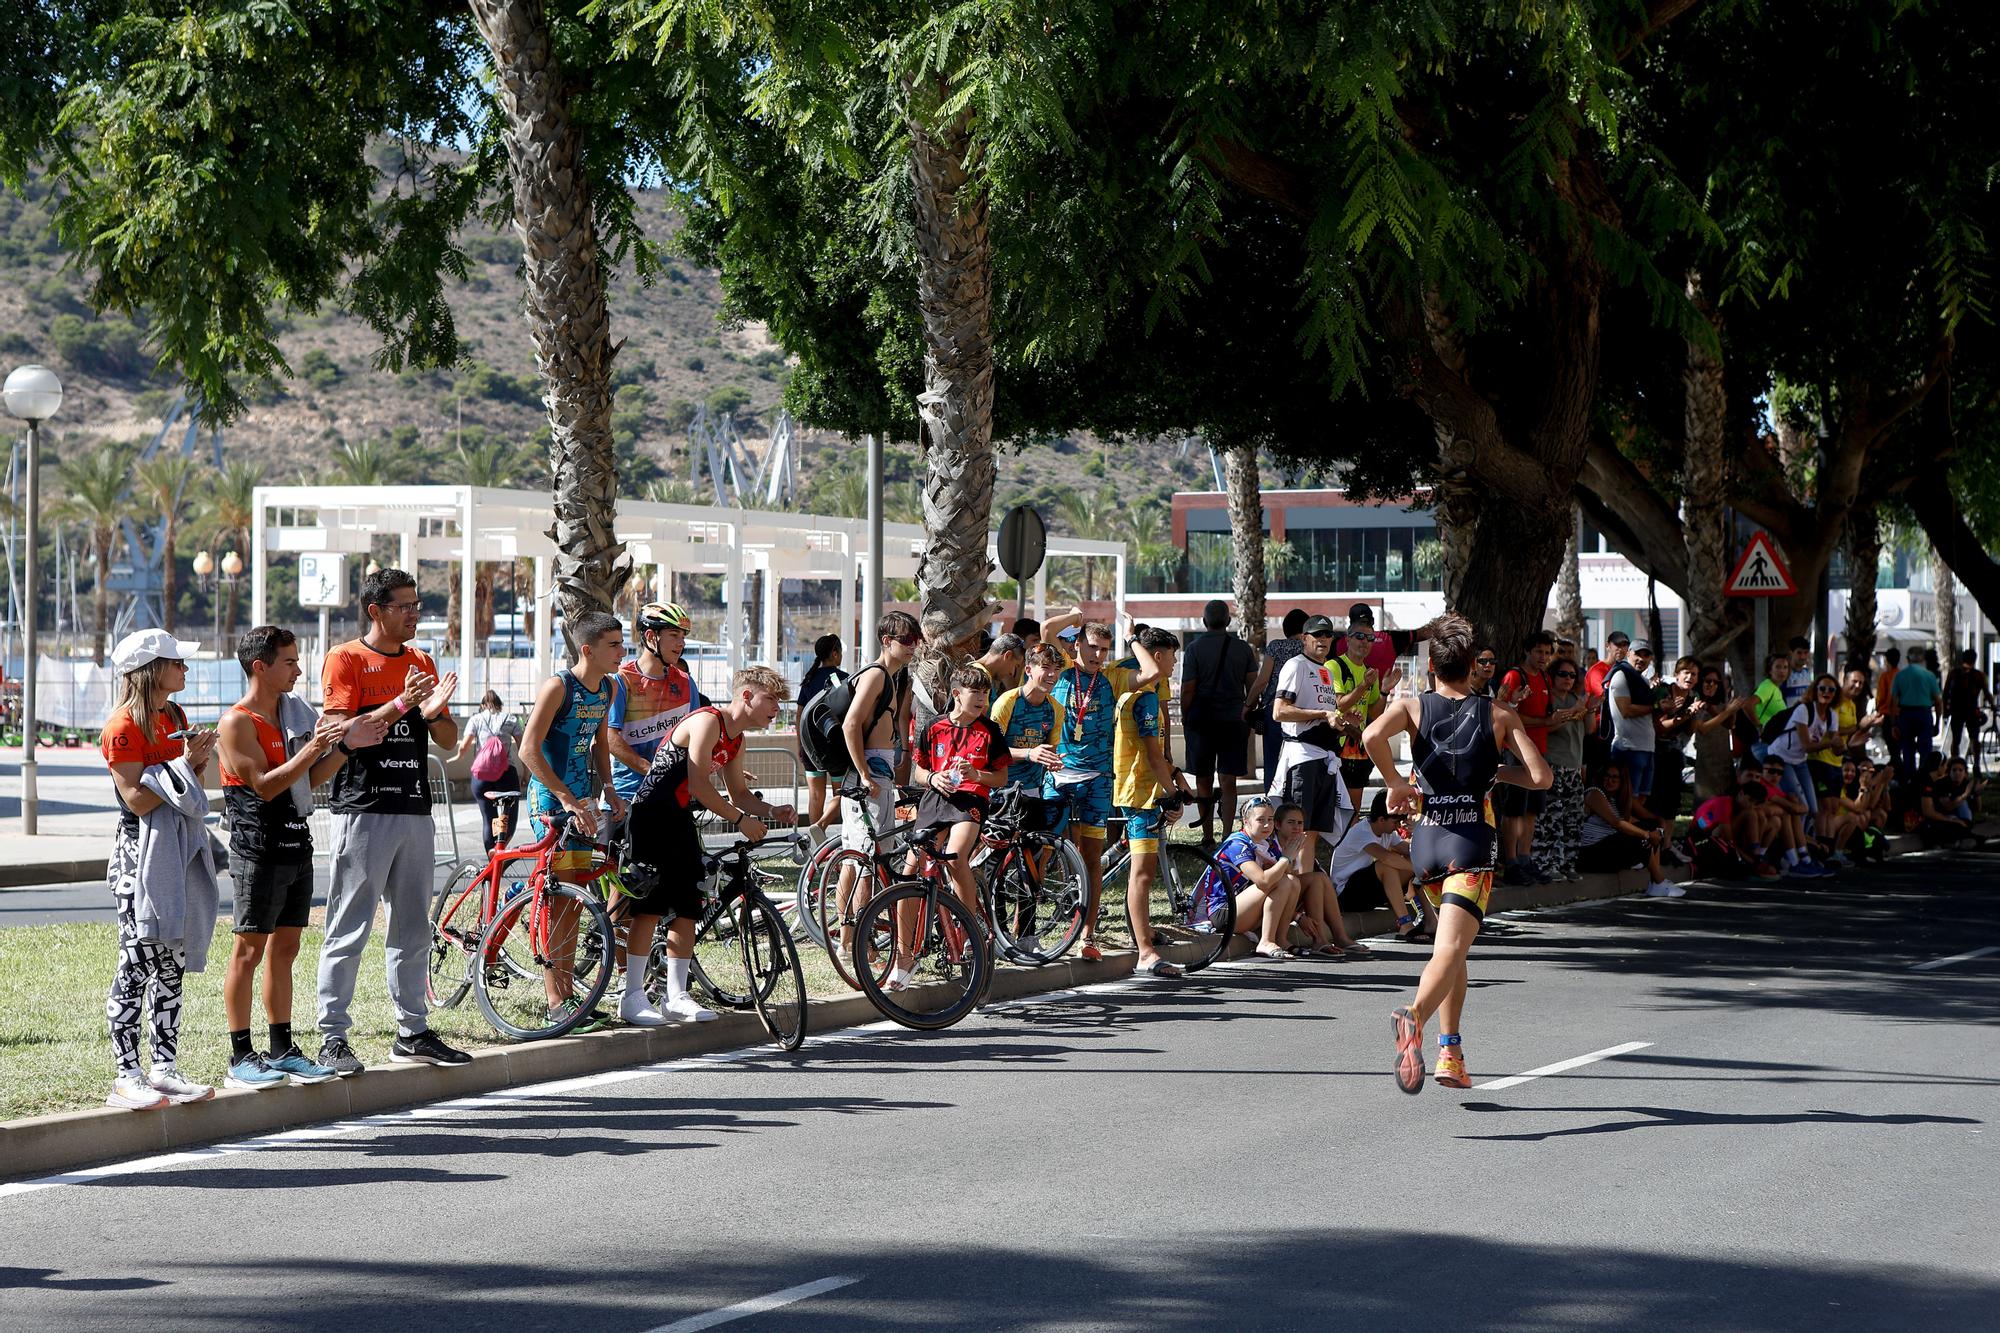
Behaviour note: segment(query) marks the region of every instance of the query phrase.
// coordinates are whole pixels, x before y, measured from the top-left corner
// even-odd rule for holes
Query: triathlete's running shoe
[[[1399,1007],[1392,1011],[1392,1026],[1396,1049],[1395,1075],[1399,1090],[1412,1095],[1420,1092],[1424,1083],[1425,1073],[1421,1049],[1421,1027],[1411,1010],[1406,1007]]]
[[[1440,1051],[1435,1064],[1434,1077],[1441,1085],[1459,1089],[1466,1089],[1471,1087],[1462,1052],[1458,1047],[1452,1047]]]

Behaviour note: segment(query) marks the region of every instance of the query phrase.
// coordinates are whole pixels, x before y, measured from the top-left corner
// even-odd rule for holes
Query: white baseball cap
[[[156,660],[187,661],[199,648],[198,641],[179,641],[165,629],[153,628],[133,632],[121,639],[112,651],[111,662],[117,672],[125,674]]]

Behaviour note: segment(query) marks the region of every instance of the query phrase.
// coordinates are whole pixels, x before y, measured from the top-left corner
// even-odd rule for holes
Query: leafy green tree
[[[630,182],[656,177],[671,113],[650,71],[612,57],[603,25],[584,20],[576,4],[483,0],[443,7],[420,0],[271,4],[258,0],[130,1],[30,7],[11,36],[23,57],[0,83],[0,173],[17,189],[37,163],[53,177],[60,234],[90,275],[97,307],[145,313],[161,367],[186,375],[214,417],[230,418],[243,406],[242,385],[287,372],[273,321],[285,311],[313,313],[338,300],[366,319],[383,338],[378,368],[451,366],[461,350],[446,291],[468,273],[454,237],[475,214],[512,223],[521,258],[525,315],[549,412],[557,592],[570,616],[610,606],[630,569],[613,529],[617,474],[610,422],[612,346],[605,292],[608,267],[628,259],[646,281],[660,269],[634,211]]]
[[[1993,285],[1984,237],[2000,222],[1987,172],[2000,153],[2000,134],[1988,116],[1965,114],[2000,92],[1990,16],[1983,11],[1897,5],[1891,0],[1841,0],[1807,10],[1718,6],[1677,27],[1637,86],[1664,125],[1660,140],[1690,176],[1709,182],[1706,208],[1715,225],[1693,245],[1670,246],[1662,262],[1682,265],[1708,330],[1674,348],[1616,307],[1606,317],[1629,328],[1609,344],[1607,410],[1586,464],[1584,499],[1593,521],[1649,572],[1690,599],[1695,651],[1727,646],[1754,676],[1743,617],[1720,608],[1719,587],[1738,542],[1726,526],[1723,502],[1776,536],[1802,594],[1774,604],[1770,633],[1778,642],[1810,625],[1830,560],[1855,529],[1873,527],[1862,510],[1935,469],[1936,442],[1923,443],[1931,398],[1963,364],[1986,364]],[[1812,52],[1811,77],[1800,78],[1799,52]]]

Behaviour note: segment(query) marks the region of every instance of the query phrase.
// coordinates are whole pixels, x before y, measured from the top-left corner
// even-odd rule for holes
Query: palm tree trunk
[[[969,111],[935,134],[915,116],[910,119],[919,301],[925,336],[925,386],[916,401],[927,464],[923,501],[927,546],[918,574],[925,621],[936,642],[957,643],[976,633],[984,621],[991,567],[986,550],[996,471],[992,450],[993,366],[991,256],[986,197],[968,179],[973,148]],[[946,89],[929,90],[941,102]]]
[[[96,581],[93,598],[93,656],[97,666],[105,665],[109,614],[109,580],[112,546],[115,529],[102,527],[94,534]]]
[[[541,0],[469,0],[470,12],[494,60],[514,194],[514,222],[523,244],[527,319],[549,411],[554,499],[555,585],[567,622],[588,611],[608,611],[630,574],[630,558],[614,533],[618,472],[611,428],[611,345],[601,256],[582,159],[581,136],[569,112],[562,76],[551,49],[549,28]]]
[[[1687,654],[1707,659],[1724,637],[1727,599],[1723,596],[1729,554],[1724,506],[1727,407],[1722,363],[1718,354],[1697,340],[1689,339],[1683,373],[1685,453],[1683,504],[1688,565],[1688,599]],[[1688,298],[1714,326],[1716,318],[1703,293],[1701,271],[1690,268],[1685,282]]]
[[[1935,593],[1935,629],[1937,646],[1941,667],[1948,672],[1956,653],[1956,611],[1953,573],[1942,550],[1933,544],[1932,553],[1932,568]]]
[[[1683,519],[1688,571],[1687,624],[1684,628],[1684,654],[1709,662],[1725,640],[1729,610],[1723,590],[1728,574],[1729,541],[1724,503],[1727,407],[1723,365],[1719,355],[1699,340],[1689,339],[1683,371],[1684,425]],[[1728,730],[1719,728],[1695,738],[1696,789],[1703,797],[1723,791],[1731,781],[1730,740]],[[1691,267],[1685,279],[1688,299],[1719,332],[1719,320],[1705,295],[1701,271]]]
[[[1559,571],[1556,594],[1556,633],[1581,645],[1584,633],[1584,620],[1580,586],[1580,514],[1573,502],[1570,525],[1570,532]]]
[[[176,573],[174,559],[177,531],[177,523],[170,507],[164,519],[161,556],[162,566],[162,627],[171,634],[175,629],[176,609]]]
[[[1849,592],[1844,630],[1848,660],[1866,663],[1872,660],[1878,629],[1877,583],[1882,543],[1879,515],[1875,505],[1857,505],[1849,514],[1848,538]]]
[[[1262,647],[1266,638],[1266,575],[1260,476],[1255,446],[1246,444],[1229,450],[1224,454],[1232,538],[1231,557],[1232,586],[1244,638],[1255,647]]]

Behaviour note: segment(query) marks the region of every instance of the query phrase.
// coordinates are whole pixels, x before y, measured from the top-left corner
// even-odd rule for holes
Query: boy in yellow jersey
[[[1151,890],[1158,873],[1160,841],[1164,817],[1157,804],[1168,797],[1192,799],[1193,789],[1179,769],[1173,767],[1165,749],[1163,703],[1157,690],[1148,684],[1122,689],[1116,701],[1113,766],[1113,799],[1125,821],[1125,833],[1132,853],[1127,894],[1128,919],[1139,954],[1138,976],[1178,977],[1182,969],[1160,957],[1154,945],[1149,912]],[[1170,678],[1180,640],[1168,631],[1150,627],[1141,631],[1135,646],[1137,656],[1163,681]]]

